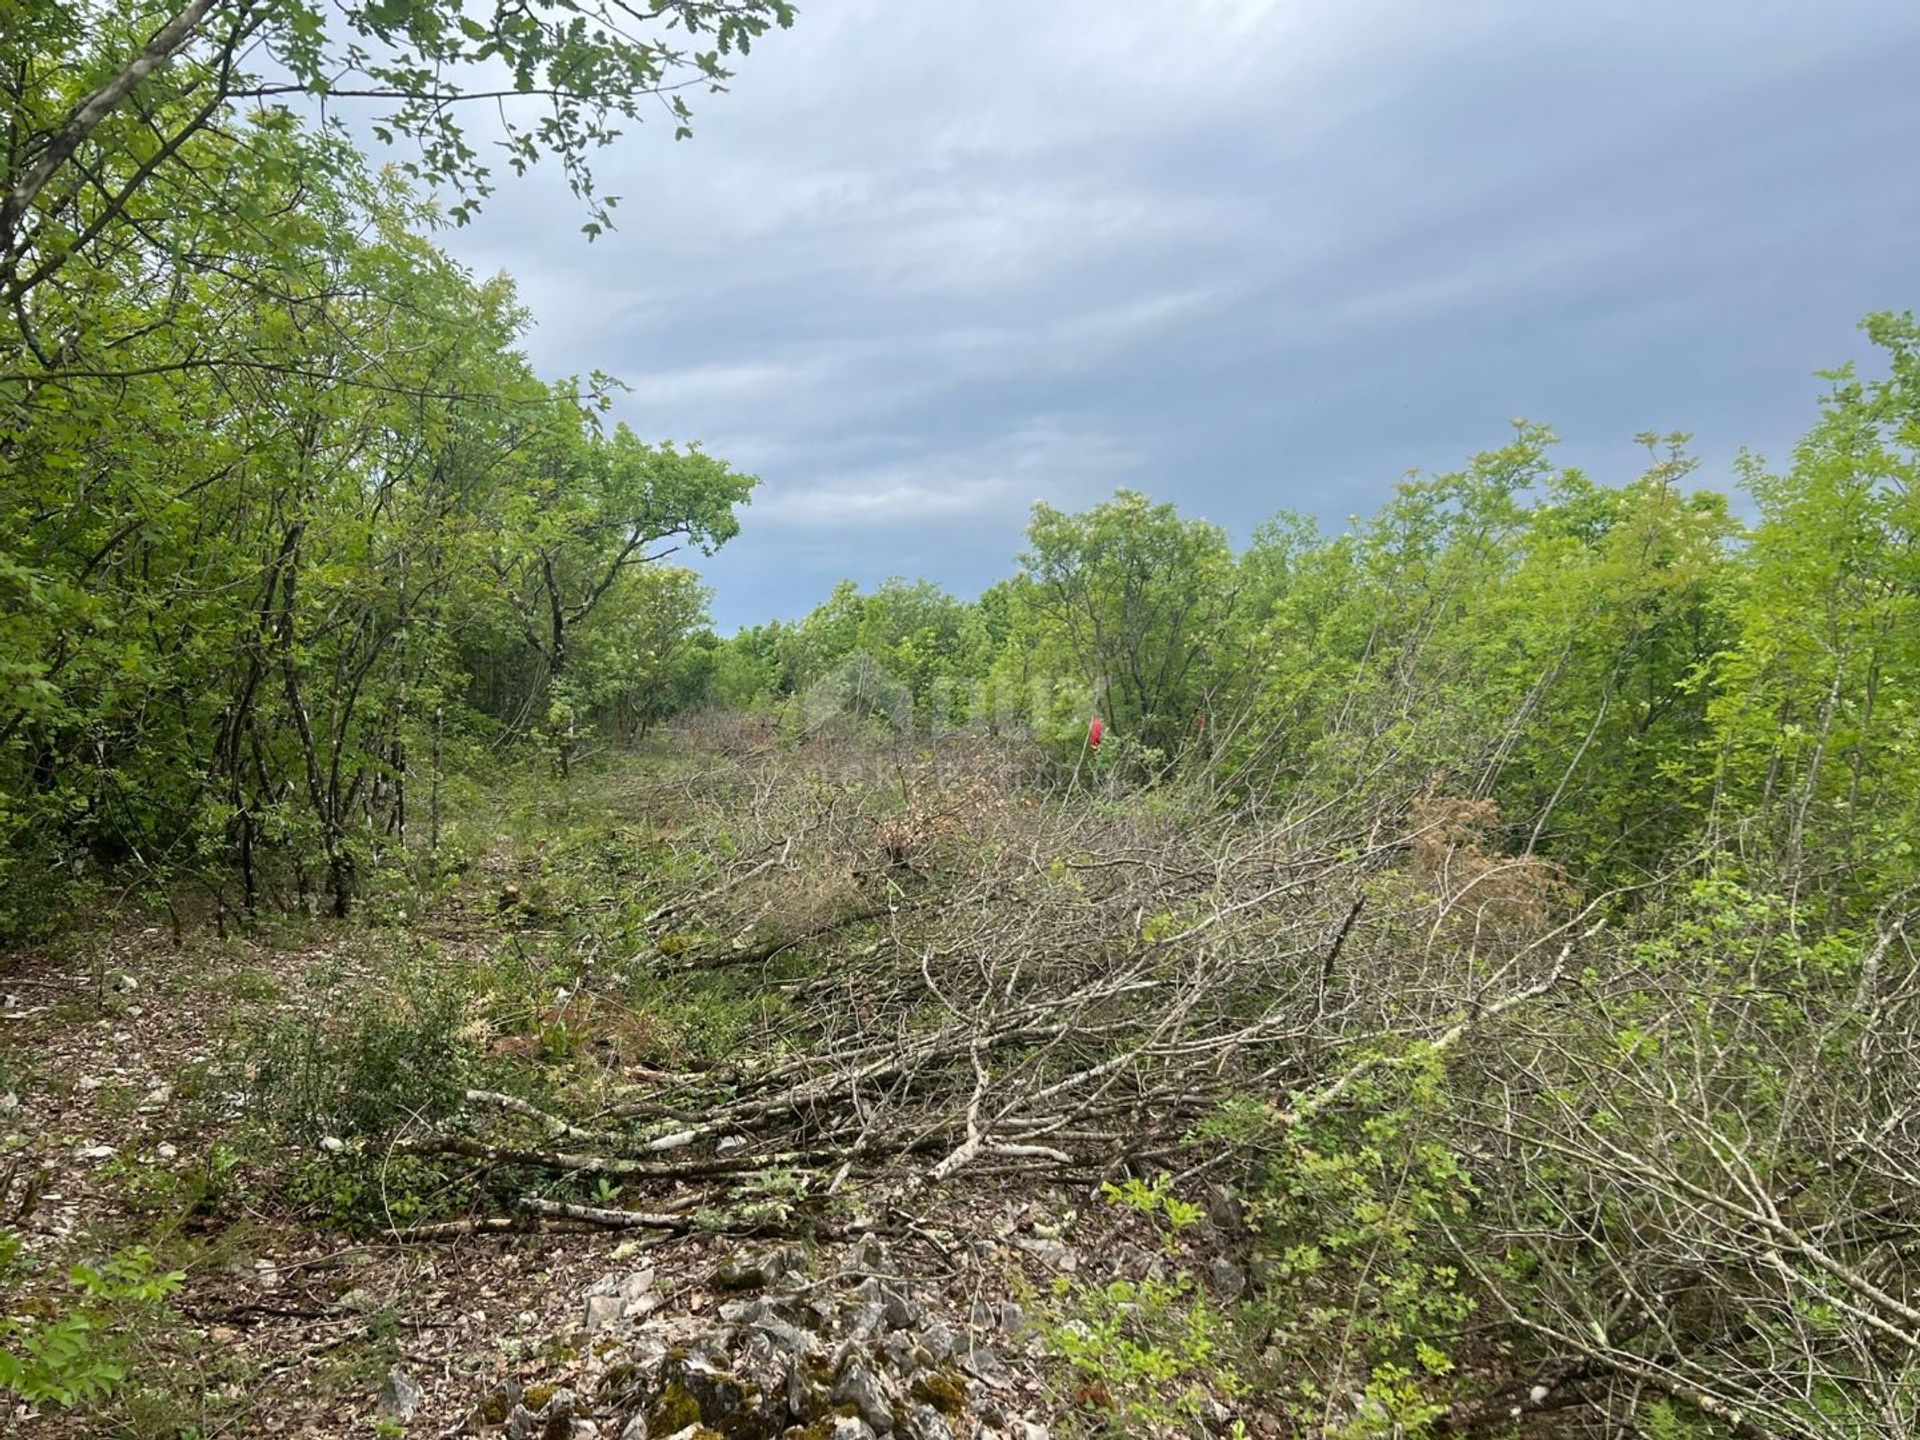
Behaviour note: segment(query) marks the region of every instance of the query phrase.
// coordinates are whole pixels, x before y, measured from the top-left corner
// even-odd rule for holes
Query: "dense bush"
[[[342,1006],[285,1018],[251,1043],[255,1113],[289,1136],[309,1147],[331,1149],[387,1141],[409,1124],[434,1122],[453,1111],[469,1081],[477,1052],[470,1038],[472,995],[425,972],[395,975],[389,995],[355,997]]]

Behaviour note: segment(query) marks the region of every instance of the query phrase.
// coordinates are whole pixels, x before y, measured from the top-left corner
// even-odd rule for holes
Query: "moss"
[[[680,1381],[674,1379],[667,1384],[646,1415],[649,1435],[671,1436],[691,1425],[700,1424],[703,1419],[698,1402]]]
[[[914,1378],[910,1388],[912,1398],[931,1406],[950,1419],[958,1416],[964,1410],[966,1394],[966,1381],[961,1375],[950,1371],[922,1372]]]
[[[475,1409],[474,1418],[479,1425],[498,1426],[505,1424],[515,1402],[513,1395],[505,1389],[497,1389],[483,1398]]]
[[[522,1402],[529,1411],[537,1412],[545,1408],[558,1387],[551,1384],[537,1384],[526,1388]]]

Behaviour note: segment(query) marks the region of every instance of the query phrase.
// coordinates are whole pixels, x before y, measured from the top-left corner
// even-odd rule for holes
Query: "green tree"
[[[1711,709],[1720,756],[1715,807],[1724,824],[1756,812],[1767,821],[1761,832],[1793,895],[1841,905],[1868,904],[1914,878],[1916,821],[1920,816],[1920,561],[1920,329],[1911,315],[1879,314],[1864,326],[1887,356],[1889,374],[1866,381],[1850,367],[1833,372],[1819,421],[1794,452],[1790,469],[1777,475],[1750,461],[1746,478],[1762,513],[1747,550],[1747,582],[1736,612],[1740,636],[1718,669]]]
[[[1088,686],[1115,733],[1146,750],[1173,755],[1189,741],[1208,707],[1212,687],[1220,678],[1221,646],[1230,629],[1239,595],[1237,568],[1223,531],[1204,521],[1183,520],[1172,505],[1151,503],[1144,495],[1122,490],[1114,499],[1075,516],[1042,503],[1035,506],[1022,556],[1015,629],[1028,652]]]
[[[564,392],[555,391],[552,426],[532,450],[533,468],[504,503],[497,538],[487,558],[488,570],[527,643],[542,664],[547,723],[562,774],[567,773],[580,709],[593,701],[575,683],[575,635],[631,571],[677,552],[680,542],[708,554],[739,531],[734,507],[746,503],[757,480],[698,450],[642,443],[624,424],[603,434],[584,411],[570,406]]]
[[[672,0],[640,11],[613,0],[544,0],[477,11],[443,0],[390,0],[331,7],[305,0],[170,0],[105,14],[58,0],[15,0],[0,36],[0,98],[7,144],[0,156],[0,292],[10,310],[84,254],[115,246],[154,188],[170,194],[198,186],[189,151],[254,106],[294,102],[316,105],[337,126],[342,107],[362,109],[378,138],[411,146],[410,173],[460,193],[450,214],[463,221],[494,181],[462,120],[477,104],[499,119],[508,164],[517,173],[551,155],[588,208],[590,235],[609,223],[614,198],[595,191],[588,157],[658,104],[683,136],[691,119],[685,91],[724,85],[727,57],[793,16],[787,0]],[[221,205],[214,191],[199,202]]]

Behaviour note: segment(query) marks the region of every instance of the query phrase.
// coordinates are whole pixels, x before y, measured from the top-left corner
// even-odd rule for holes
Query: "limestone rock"
[[[659,1298],[654,1292],[655,1271],[649,1268],[628,1274],[610,1273],[590,1287],[587,1297],[585,1327],[591,1335],[624,1320],[639,1320],[658,1306]]]
[[[709,1310],[696,1303],[663,1309],[651,1271],[606,1274],[584,1296],[589,1339],[583,1349],[592,1404],[576,1406],[567,1392],[498,1390],[474,1415],[476,1430],[517,1440],[579,1440],[580,1414],[590,1411],[607,1440],[947,1440],[969,1432],[970,1371],[985,1386],[1009,1386],[1000,1357],[930,1313],[877,1236],[868,1235],[833,1270],[814,1280],[803,1252],[791,1247],[738,1250],[724,1258],[711,1275],[720,1303]],[[1015,1306],[987,1310],[988,1332],[1015,1333],[1026,1321]]]
[[[882,1383],[876,1373],[865,1364],[856,1359],[843,1364],[835,1381],[830,1399],[837,1405],[851,1405],[868,1425],[877,1432],[884,1434],[894,1429],[894,1411]]]
[[[1240,1267],[1223,1258],[1216,1257],[1209,1263],[1209,1273],[1215,1289],[1228,1300],[1236,1300],[1244,1294],[1248,1285],[1247,1275]]]
[[[411,1420],[425,1400],[424,1391],[401,1366],[395,1365],[388,1371],[380,1399],[380,1414],[403,1423]]]

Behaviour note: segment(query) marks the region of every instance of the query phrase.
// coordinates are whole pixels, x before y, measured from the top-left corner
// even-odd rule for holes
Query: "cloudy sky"
[[[504,184],[481,223],[446,239],[470,265],[513,272],[539,322],[529,350],[547,373],[608,369],[632,385],[617,410],[646,437],[696,440],[764,479],[739,538],[706,567],[721,628],[804,613],[841,577],[928,576],[969,595],[1007,571],[1033,500],[1081,507],[1129,485],[1244,533],[1282,506],[1334,521],[1371,510],[1408,468],[1443,469],[1501,440],[1516,415],[1551,423],[1568,459],[1612,480],[1633,473],[1637,431],[1688,429],[1714,483],[1742,445],[1779,455],[1813,414],[1820,368],[1864,354],[1853,325],[1867,310],[1920,306],[1920,5],[1891,0],[805,0],[797,26],[757,47],[729,94],[704,101],[691,142],[645,127],[600,161],[601,188],[622,196],[619,232],[587,245],[576,208],[549,177]]]

